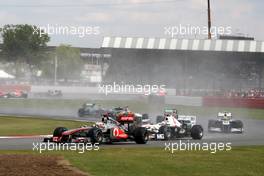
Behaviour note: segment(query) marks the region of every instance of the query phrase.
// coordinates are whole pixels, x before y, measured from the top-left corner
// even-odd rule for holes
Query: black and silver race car
[[[233,133],[243,133],[244,129],[243,126],[243,122],[240,120],[234,120],[232,117],[232,113],[228,112],[219,112],[218,115],[218,119],[216,120],[209,120],[208,125],[208,132]]]
[[[98,118],[102,116],[106,111],[105,109],[101,108],[101,106],[94,103],[84,103],[80,109],[78,111],[78,116],[81,117],[89,116],[98,117]]]
[[[5,98],[28,98],[28,93],[23,91],[17,90],[7,93]]]
[[[63,95],[61,90],[48,90],[48,92],[46,94],[47,97],[62,97]]]
[[[101,122],[97,122],[92,126],[85,126],[78,128],[70,130],[64,127],[58,127],[54,130],[52,138],[44,138],[43,142],[66,143],[89,143],[96,144],[106,143],[111,144],[115,142],[119,142],[134,141],[138,144],[146,144],[148,141],[148,133],[145,128],[140,126],[137,122],[137,118],[134,113],[130,112],[122,112],[117,115],[116,119],[109,117],[108,114],[104,114]]]

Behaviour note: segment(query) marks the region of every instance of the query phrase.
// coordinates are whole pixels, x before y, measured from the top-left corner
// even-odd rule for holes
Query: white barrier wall
[[[87,87],[71,86],[33,86],[35,85],[31,86],[31,92],[33,93],[48,92],[48,90],[60,90],[64,93],[89,93],[94,94],[99,92],[98,88],[96,87]]]
[[[43,93],[48,91],[49,90],[61,90],[63,93],[63,97],[67,99],[75,99],[84,98],[96,100],[145,100],[146,96],[138,94],[113,94],[105,95],[102,93],[99,94],[99,88],[97,87],[81,87],[75,86],[77,87],[61,86],[32,86],[31,89],[31,93]],[[179,96],[175,96],[175,90],[173,89],[167,89],[167,96],[165,96],[165,103],[168,104],[176,105],[197,106],[202,106],[203,100],[202,102],[202,97],[197,97]]]
[[[49,90],[60,90],[64,93],[84,93],[99,94],[97,93],[103,94],[102,90],[100,93],[100,88],[98,87],[90,87],[72,86],[37,86],[33,85],[32,87],[31,85],[31,91],[32,93],[47,92]],[[166,89],[166,91],[167,95],[175,95],[175,89]],[[108,93],[111,94],[122,94],[120,93]],[[136,93],[126,93],[129,94],[138,94]]]

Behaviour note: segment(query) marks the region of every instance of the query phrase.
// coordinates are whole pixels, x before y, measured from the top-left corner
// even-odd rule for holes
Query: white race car
[[[243,126],[243,122],[240,120],[236,120],[232,119],[232,113],[228,112],[220,112],[219,111],[217,120],[209,120],[208,125],[208,132],[214,132],[231,133],[243,133],[244,129]]]
[[[196,125],[196,117],[194,116],[189,116],[177,115],[177,111],[174,109],[166,109],[164,113],[163,120],[160,120],[162,116],[158,116],[157,119],[158,123],[154,124],[146,124],[142,125],[147,129],[150,134],[150,139],[161,140],[169,140],[175,138],[192,137],[192,139],[202,139],[203,135],[203,129],[201,125]]]

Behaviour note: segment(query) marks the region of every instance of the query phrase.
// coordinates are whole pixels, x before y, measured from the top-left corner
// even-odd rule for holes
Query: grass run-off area
[[[63,99],[0,99],[0,109],[7,108],[25,108],[26,111],[28,107],[35,110],[34,111],[46,109],[57,109],[61,111],[64,109],[70,109],[77,112],[78,108],[80,108],[84,102],[96,103],[100,105],[104,108],[111,108],[119,106],[128,106],[133,111],[141,113],[158,114],[163,114],[162,109],[166,107],[169,108],[175,108],[179,110],[179,114],[195,115],[199,118],[205,117],[209,117],[216,118],[218,112],[223,111],[232,112],[234,117],[234,118],[238,119],[243,118],[264,119],[264,109],[252,109],[242,108],[208,107],[182,106],[172,105],[161,105],[157,106],[149,105],[146,101],[132,100],[128,101],[128,100],[97,100],[99,101],[80,99],[75,100]]]
[[[13,135],[43,135],[52,134],[54,129],[57,127],[61,126],[69,128],[76,128],[85,125],[90,125],[89,123],[72,121],[68,120],[58,120],[38,118],[34,118],[14,117],[1,117],[0,115],[0,136]]]
[[[133,148],[104,148],[97,151],[87,151],[82,154],[75,152],[64,151],[62,152],[45,152],[41,154],[31,151],[0,151],[0,154],[12,154],[16,153],[21,154],[25,154],[32,153],[36,155],[62,155],[65,159],[69,160],[72,165],[89,174],[95,176],[133,176],[138,175],[149,176],[188,176],[192,175],[197,176],[241,176],[245,175],[252,176],[262,176],[264,172],[263,162],[264,164],[264,146],[253,146],[249,147],[235,147],[230,151],[218,151],[215,155],[207,151],[179,151],[172,154],[162,148],[151,148],[147,147]]]

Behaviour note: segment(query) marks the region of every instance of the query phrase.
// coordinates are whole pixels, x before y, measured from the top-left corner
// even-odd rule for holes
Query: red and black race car
[[[0,91],[0,98],[27,98],[28,96],[29,95],[25,92],[18,90],[13,90],[15,91],[7,92]]]
[[[16,90],[8,93],[8,98],[27,98],[28,96],[29,95],[25,92],[20,90]]]
[[[49,141],[59,143],[78,143],[80,142],[85,143],[89,142],[94,143],[107,143],[127,141],[134,141],[138,144],[146,144],[148,140],[148,133],[146,128],[138,126],[136,121],[134,113],[128,112],[124,112],[117,115],[116,120],[106,114],[103,117],[101,122],[97,122],[94,126],[88,127],[83,127],[75,129],[68,130],[67,128],[63,127],[59,127],[55,129],[52,138],[45,138],[44,141],[45,142]]]

